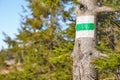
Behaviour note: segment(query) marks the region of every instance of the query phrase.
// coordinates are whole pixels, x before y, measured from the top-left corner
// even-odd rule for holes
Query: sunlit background
[[[18,31],[17,30],[20,26],[20,24],[21,16],[20,16],[23,12],[22,6],[27,6],[28,3],[24,0],[0,0],[0,48],[1,50],[2,46],[5,48],[7,48],[7,43],[6,45],[3,41],[4,38],[3,33],[4,32],[13,38],[15,37],[15,33],[16,35]]]

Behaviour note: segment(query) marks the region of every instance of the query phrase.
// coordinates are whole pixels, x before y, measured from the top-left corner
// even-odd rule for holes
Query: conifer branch
[[[104,6],[102,7],[97,7],[95,11],[98,13],[101,12],[111,12],[116,11],[114,9],[109,7]]]

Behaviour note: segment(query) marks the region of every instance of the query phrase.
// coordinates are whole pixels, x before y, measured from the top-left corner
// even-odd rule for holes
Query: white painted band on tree
[[[76,38],[85,37],[89,37],[94,38],[94,30],[95,32],[94,27],[95,29],[94,25],[95,27],[94,22],[94,16],[79,16],[78,18],[77,16],[76,25]]]
[[[94,16],[78,16],[76,20],[76,24],[85,23],[94,23]]]
[[[85,37],[89,37],[94,38],[94,30],[90,30],[88,31],[76,31],[76,38]]]

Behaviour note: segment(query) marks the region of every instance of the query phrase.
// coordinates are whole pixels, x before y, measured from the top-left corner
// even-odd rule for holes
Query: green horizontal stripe
[[[86,23],[82,24],[77,24],[76,27],[76,31],[87,30],[94,30],[94,24],[92,23]]]

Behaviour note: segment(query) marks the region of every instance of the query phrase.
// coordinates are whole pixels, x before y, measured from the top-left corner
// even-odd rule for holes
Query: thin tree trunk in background
[[[114,10],[108,7],[102,6],[104,7],[98,7],[97,4],[97,0],[79,0],[77,1],[81,3],[82,4],[77,6],[75,11],[76,17],[76,35],[74,49],[72,55],[71,55],[73,59],[73,80],[98,80],[98,76],[97,71],[94,67],[94,66],[91,65],[91,63],[95,58],[99,57],[99,55],[103,54],[101,53],[94,48],[96,43],[96,16],[98,12],[108,11],[112,11]]]

